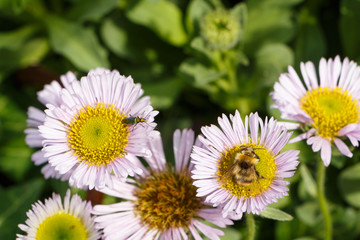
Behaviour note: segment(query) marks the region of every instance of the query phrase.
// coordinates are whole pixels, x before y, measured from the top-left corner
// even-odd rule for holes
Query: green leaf
[[[26,171],[32,166],[32,161],[31,163],[30,157],[33,151],[26,145],[24,141],[25,137],[23,134],[21,137],[9,139],[6,143],[2,144],[0,148],[0,170],[5,173],[8,177],[17,181],[24,179]]]
[[[45,38],[36,38],[22,44],[23,45],[16,49],[0,49],[0,56],[1,54],[0,63],[0,70],[5,72],[9,72],[15,69],[20,68],[26,67],[30,65],[33,65],[38,63],[45,57],[49,50],[49,44]]]
[[[192,48],[205,56],[210,60],[212,60],[214,56],[209,48],[206,48],[203,39],[200,37],[196,37],[191,41],[190,45]]]
[[[359,189],[360,183],[360,163],[357,164],[346,169],[341,172],[338,179],[338,183],[340,191],[340,192],[346,201],[351,205],[355,207],[360,207],[360,187]]]
[[[257,51],[256,56],[256,66],[255,79],[259,79],[261,80],[260,84],[267,86],[272,86],[278,79],[281,73],[285,71],[289,65],[292,65],[294,61],[294,56],[292,51],[289,47],[284,44],[278,43],[274,43],[272,44],[268,44],[264,45]]]
[[[13,133],[16,136],[22,135],[24,130],[26,126],[26,118],[27,116],[25,112],[20,108],[9,98],[8,98],[0,93],[0,132],[1,130],[0,140],[7,140]]]
[[[170,107],[180,92],[183,86],[182,82],[178,79],[174,78],[173,79],[169,79],[159,82],[157,82],[149,84],[144,84],[142,85],[145,92],[145,93],[151,97],[151,102],[155,109],[165,109]]]
[[[180,71],[187,76],[195,80],[194,85],[197,87],[204,87],[210,83],[220,78],[221,77],[226,75],[226,73],[224,72],[219,72],[215,70],[211,69],[210,69],[194,59],[186,59],[180,66]]]
[[[224,233],[224,235],[219,238],[222,240],[238,240],[242,239],[241,234],[242,233],[238,230],[230,227],[225,227],[227,228],[221,229]],[[213,226],[216,227],[218,226]]]
[[[325,55],[326,45],[326,40],[321,28],[317,22],[316,16],[312,16],[307,9],[303,9],[300,14],[299,19],[299,25],[298,36],[295,41],[295,56],[297,57],[296,61],[296,65],[299,65],[300,62],[311,61],[318,61],[321,57]]]
[[[155,2],[148,0],[140,0],[136,5],[130,8],[126,12],[126,16],[132,21],[138,24],[145,26],[149,28],[159,35],[162,39],[176,46],[180,46],[184,45],[187,41],[187,36],[184,30],[183,23],[183,18],[181,10],[177,6],[170,2],[165,0],[160,0]]]
[[[25,173],[29,168],[32,164],[30,158],[32,151],[25,143],[25,136],[23,132],[26,127],[26,116],[24,112],[19,108],[9,99],[3,96],[0,96],[0,171],[5,174],[11,179],[17,181],[21,180],[25,177]]]
[[[53,15],[48,15],[44,21],[45,21],[50,37],[50,42],[54,51],[65,56],[68,59],[78,68],[85,71],[99,67],[109,68],[110,66],[107,56],[107,52],[100,44],[93,30],[85,28],[79,25]]]
[[[212,10],[211,6],[207,1],[203,0],[192,0],[189,4],[186,13],[186,28],[189,34],[190,35],[195,34],[200,32],[200,24],[201,20],[206,13]]]
[[[115,8],[120,0],[92,0],[90,5],[87,1],[81,1],[76,4],[75,7],[71,8],[68,14],[68,17],[75,20],[79,22],[82,22],[87,20],[94,21],[98,21],[102,19],[106,14]]]
[[[344,50],[345,48],[345,55],[351,59],[355,59],[355,58],[359,60],[360,52],[360,44],[359,46],[360,38],[360,32],[358,26],[359,21],[360,23],[360,1],[350,0],[341,0],[340,3],[340,12],[341,16],[340,21],[340,35],[343,45]]]
[[[264,3],[265,4],[270,7],[271,6],[275,6],[286,7],[298,4],[304,1],[305,0],[262,0]],[[255,1],[251,0],[253,1],[251,2],[257,2]]]
[[[320,221],[322,216],[321,215],[319,207],[317,203],[315,202],[308,202],[296,207],[295,211],[298,218],[304,223],[309,226],[314,226]]]
[[[0,194],[1,198],[0,205],[0,239],[14,239],[15,234],[21,232],[17,225],[20,224],[24,224],[26,219],[26,212],[31,208],[31,204],[38,200],[42,189],[44,185],[44,179],[36,179],[28,181],[23,185],[9,188],[0,188]]]
[[[123,16],[112,16],[103,21],[100,30],[100,34],[102,39],[108,48],[119,57],[128,59],[132,63],[127,70],[133,77],[141,75],[142,76],[149,80],[159,78],[157,74],[162,70],[158,68],[159,64],[169,66],[173,65],[178,66],[183,56],[183,50],[168,44],[164,44],[163,40],[157,37],[151,30],[139,25],[133,23]],[[146,39],[146,44],[144,44],[144,39]],[[145,78],[137,78],[141,80]],[[141,32],[141,37],[138,36]],[[161,66],[162,69],[165,66]],[[144,72],[145,69],[148,72]]]
[[[245,29],[244,38],[244,44],[247,55],[256,51],[256,49],[266,42],[281,42],[283,43],[288,41],[291,39],[295,32],[293,17],[293,11],[291,10],[291,6],[287,6],[287,4],[280,4],[273,1],[261,1],[253,0],[247,2],[248,16],[247,24]]]
[[[265,218],[281,221],[289,221],[293,220],[293,217],[285,212],[279,209],[273,208],[268,206],[265,210],[260,213],[260,217],[261,216]]]
[[[139,53],[139,48],[143,47],[139,44],[138,43],[138,48],[134,48],[131,44],[131,42],[129,39],[129,34],[126,30],[126,28],[116,25],[114,21],[110,19],[105,19],[101,27],[101,35],[105,43],[111,50],[113,52],[119,56],[124,57],[130,58],[130,59],[134,58],[141,53]]]
[[[0,9],[7,13],[7,14],[12,13],[16,14],[16,15],[20,14],[28,7],[29,3],[33,2],[34,1],[24,0],[1,0],[0,3]]]
[[[298,228],[300,228],[301,224],[296,217],[293,221],[279,221],[275,222],[275,234],[274,239],[279,240],[293,240],[295,235],[298,231],[299,233]]]
[[[245,3],[238,3],[238,4],[234,6],[231,10],[231,15],[239,19],[241,28],[244,29],[246,26],[248,17],[247,14],[247,7]]]
[[[287,206],[291,203],[291,198],[288,194],[288,196],[286,196],[282,198],[278,199],[278,202],[275,202],[269,205],[269,207],[279,209],[283,208]]]
[[[330,164],[338,169],[343,169],[346,163],[348,162],[349,158],[343,155],[338,149],[334,149],[332,152],[331,160]]]
[[[33,39],[25,44],[21,52],[21,55],[19,59],[19,65],[23,67],[38,63],[43,59],[48,52],[50,48],[47,39],[43,38],[36,38],[38,39]]]
[[[309,170],[305,164],[301,164],[300,167],[300,171],[302,179],[303,179],[305,188],[310,195],[311,197],[316,198],[317,194],[316,183],[311,174]]]
[[[113,203],[118,203],[119,201],[119,199],[115,197],[110,195],[104,194],[104,198],[103,199],[102,204],[106,205],[115,204]]]
[[[19,51],[12,50],[6,49],[0,49],[0,57],[1,55],[0,62],[0,72],[4,72],[6,73],[10,72],[15,69],[19,67],[19,60],[21,52]]]
[[[26,26],[10,32],[1,32],[0,35],[0,48],[12,49],[13,50],[18,50],[30,36],[34,34],[36,30],[36,27],[29,25]]]
[[[311,237],[302,237],[298,238],[293,239],[295,240],[317,240],[317,238]]]
[[[333,226],[337,226],[334,229],[334,239],[356,239],[356,229],[359,225],[359,216],[360,218],[359,212],[354,209],[355,208],[348,207],[344,208],[344,206],[339,205],[335,205],[335,209],[332,212]]]

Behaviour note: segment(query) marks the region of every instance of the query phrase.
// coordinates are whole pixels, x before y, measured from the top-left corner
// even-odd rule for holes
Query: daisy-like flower
[[[243,122],[238,111],[236,111],[234,116],[230,115],[230,121],[226,115],[218,118],[218,122],[221,128],[214,125],[201,127],[202,135],[198,137],[203,146],[194,146],[191,156],[195,169],[191,172],[193,173],[194,185],[198,187],[197,192],[197,196],[202,197],[206,197],[205,200],[215,206],[220,206],[224,217],[229,216],[235,219],[240,219],[244,212],[258,214],[265,209],[267,205],[277,201],[278,199],[288,195],[287,181],[283,178],[292,177],[298,163],[298,155],[299,151],[294,150],[290,150],[280,153],[281,149],[285,146],[291,135],[284,127],[280,125],[272,118],[264,121],[258,117],[257,113],[245,117],[245,121]]]
[[[87,240],[98,240],[101,236],[100,231],[95,229],[94,217],[91,216],[92,207],[90,202],[82,201],[82,199],[76,194],[71,197],[70,190],[68,190],[63,202],[60,195],[53,193],[52,198],[46,199],[44,203],[39,201],[32,205],[32,209],[27,212],[28,219],[26,220],[25,224],[19,224],[19,228],[26,233],[25,235],[17,234],[17,240],[46,240],[50,239]]]
[[[328,166],[331,160],[331,146],[335,145],[341,153],[348,157],[352,157],[352,153],[342,139],[348,138],[353,146],[357,147],[360,139],[360,109],[359,105],[360,93],[360,69],[355,62],[350,61],[346,57],[342,63],[338,55],[334,60],[330,59],[327,62],[323,57],[320,61],[319,70],[320,81],[318,81],[316,70],[312,62],[300,63],[301,70],[303,81],[299,78],[294,69],[290,66],[287,73],[281,74],[279,82],[275,83],[272,97],[275,103],[271,106],[280,109],[282,119],[297,121],[292,123],[286,123],[287,129],[304,129],[304,133],[291,140],[292,142],[307,139],[307,144],[312,146],[314,152],[321,150],[321,157],[325,166]]]
[[[57,107],[61,106],[61,100],[60,95],[63,88],[67,88],[73,81],[77,81],[76,76],[71,72],[69,72],[64,75],[60,75],[60,80],[62,85],[57,81],[53,81],[49,84],[45,85],[44,89],[38,92],[38,99],[43,105],[50,104]],[[27,123],[29,128],[25,130],[26,137],[25,140],[28,146],[35,148],[42,148],[43,144],[42,143],[44,139],[41,135],[39,131],[38,127],[44,123],[46,114],[41,110],[37,108],[33,107],[29,107],[28,112],[28,118]],[[47,162],[47,158],[44,157],[44,152],[40,150],[32,154],[32,159],[36,165],[41,165],[45,164],[41,170],[45,178],[62,178],[62,180],[66,180],[69,178],[69,174],[65,175],[60,174]]]
[[[219,239],[218,236],[223,235],[222,231],[206,224],[202,220],[206,220],[220,227],[224,227],[229,224],[233,224],[231,220],[222,217],[221,210],[205,205],[202,198],[196,196],[196,188],[190,175],[193,166],[189,164],[190,155],[194,140],[194,135],[193,130],[186,130],[181,131],[176,129],[173,139],[174,142],[175,168],[167,167],[160,135],[149,142],[153,156],[145,159],[151,169],[142,168],[146,175],[137,178],[127,183],[119,181],[115,182],[113,188],[106,188],[102,189],[103,193],[127,200],[121,202],[109,205],[98,205],[94,207],[93,214],[99,215],[94,219],[98,227],[103,229],[105,239],[150,239],[148,240],[157,239],[189,239],[191,235],[195,240],[202,239],[200,233],[211,239]]]
[[[132,162],[130,155],[145,156],[152,154],[147,147],[147,138],[155,133],[154,117],[158,112],[151,107],[149,97],[141,97],[143,93],[140,84],[134,84],[132,77],[121,76],[118,72],[101,69],[97,69],[90,72],[86,77],[82,77],[80,81],[74,81],[68,86],[62,89],[60,95],[60,101],[57,105],[48,103],[44,123],[38,127],[42,138],[43,156],[53,169],[62,175],[69,174],[69,184],[80,188],[87,187],[91,189],[95,187],[100,188],[112,183],[111,175],[124,179],[129,175],[142,174],[142,170]]]

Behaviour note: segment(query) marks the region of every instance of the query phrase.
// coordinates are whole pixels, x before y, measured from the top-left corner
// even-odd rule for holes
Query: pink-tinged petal
[[[358,138],[354,137],[350,135],[346,136],[348,137],[351,143],[354,147],[358,147],[359,145]]]
[[[293,130],[298,129],[300,128],[300,124],[298,123],[289,122],[285,122],[279,121],[278,124],[285,127],[288,130]]]
[[[296,137],[290,140],[289,143],[292,143],[300,141],[305,139],[309,139],[316,131],[317,130],[313,128],[308,131],[302,134],[300,134]]]
[[[303,85],[302,82],[294,69],[290,65],[288,68],[289,75],[290,73],[290,78],[292,81],[294,85],[298,92],[297,96],[300,97],[306,94],[306,90]]]
[[[321,58],[319,65],[320,84],[320,87],[323,87],[328,86],[328,78],[329,78],[327,70],[327,61],[323,58]],[[330,60],[329,61],[330,63]]]
[[[306,62],[305,65],[306,70],[309,77],[310,83],[313,89],[317,88],[319,87],[317,77],[316,71],[315,67],[313,63],[309,61],[310,62]]]
[[[330,87],[335,88],[337,85],[341,71],[342,63],[341,65],[341,60],[339,56],[340,55],[337,55],[334,60],[334,63],[331,69],[329,65],[328,70],[329,71],[331,75],[330,78],[331,84],[330,82]]]
[[[306,86],[306,87],[308,90],[312,90],[312,86],[306,70],[305,63],[301,62],[300,64],[300,68],[302,76],[304,80],[304,82]]]
[[[190,231],[190,232],[195,240],[202,240],[202,238],[195,228],[192,222],[188,227]]]
[[[324,164],[326,167],[330,164],[331,156],[331,145],[329,141],[324,140],[323,142],[322,140],[321,153],[321,159],[323,160]]]
[[[175,161],[176,171],[179,172],[183,171],[188,165],[188,163],[190,159],[190,155],[194,141],[195,136],[194,135],[194,131],[185,129],[182,133],[180,130],[176,130],[174,133],[173,141]]]
[[[251,141],[255,143],[259,142],[258,141],[259,131],[259,118],[257,113],[253,114],[250,114],[249,121],[250,133],[251,137]]]
[[[195,225],[199,230],[201,232],[207,237],[212,240],[220,240],[219,236],[223,236],[224,235],[223,231],[220,230],[209,226],[199,221],[195,220],[193,220],[194,227]]]
[[[344,142],[338,138],[335,138],[333,139],[336,146],[342,154],[346,156],[351,158],[353,155],[352,153]]]
[[[296,83],[297,85],[296,80],[292,79],[290,74],[286,73],[284,73],[280,75],[279,80],[280,86],[276,86],[277,90],[280,91],[284,98],[285,96],[286,98],[286,100],[293,104],[295,104],[302,95],[297,88]]]
[[[321,138],[323,137],[318,136],[315,136],[311,137],[307,139],[307,143],[308,145],[312,145],[312,148],[314,152],[317,152],[322,148],[323,142],[329,142],[328,140]]]
[[[234,134],[234,133],[233,129],[229,120],[225,114],[224,115],[223,113],[222,118],[218,118],[219,125],[222,129],[227,137],[230,141],[231,142],[229,143],[234,145],[239,142],[238,136]]]
[[[198,213],[198,216],[216,225],[221,227],[225,227],[228,225],[232,225],[233,223],[230,219],[226,218],[219,217],[221,213],[221,209],[217,208],[202,208],[204,209],[200,209]]]
[[[353,124],[349,124],[344,127],[343,128],[339,130],[338,136],[345,136],[353,132],[355,132],[360,133],[360,124],[358,123],[351,123]]]

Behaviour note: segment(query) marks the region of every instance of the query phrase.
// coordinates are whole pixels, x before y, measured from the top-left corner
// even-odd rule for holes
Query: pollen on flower
[[[68,127],[67,134],[69,148],[73,150],[73,154],[78,157],[79,161],[84,161],[90,164],[101,165],[105,165],[113,161],[113,158],[122,157],[126,154],[124,150],[128,143],[128,139],[129,133],[128,128],[128,124],[123,123],[123,120],[126,116],[118,109],[111,105],[106,105],[102,103],[99,103],[93,106],[87,106],[81,109]]]
[[[245,198],[254,197],[263,193],[271,184],[275,178],[276,170],[276,162],[272,154],[269,152],[262,146],[254,144],[247,144],[245,145],[241,145],[229,148],[223,153],[221,158],[218,163],[218,170],[217,174],[222,188],[227,189],[230,193],[239,198]],[[246,156],[239,153],[245,148],[248,148],[253,151],[256,155],[253,159],[251,166],[249,164],[245,169],[241,167]],[[234,167],[238,164],[239,167]]]
[[[37,240],[47,240],[51,239],[56,240],[64,239],[75,240],[84,240],[88,239],[88,234],[85,227],[81,221],[76,217],[67,213],[59,212],[45,219],[39,226],[37,230],[36,237]]]
[[[140,188],[135,191],[134,194],[137,198],[135,205],[135,214],[139,215],[143,223],[147,225],[152,229],[165,230],[174,227],[187,227],[201,206],[201,199],[195,196],[197,188],[193,186],[193,182],[188,171],[185,171],[181,173],[176,173],[169,171],[165,171],[152,174],[140,182]]]
[[[320,87],[309,91],[300,99],[300,108],[308,114],[312,118],[313,122],[312,126],[316,129],[319,136],[330,139],[330,140],[337,136],[340,129],[351,123],[356,123],[359,121],[360,111],[357,100],[352,100],[352,97],[347,90],[343,91],[341,87],[332,88],[326,87],[324,88]]]

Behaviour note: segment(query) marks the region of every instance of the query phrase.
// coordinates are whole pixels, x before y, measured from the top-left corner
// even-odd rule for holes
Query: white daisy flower
[[[70,190],[68,190],[63,203],[60,195],[53,193],[52,198],[46,199],[44,203],[39,201],[32,205],[32,209],[27,212],[28,219],[26,220],[25,224],[19,224],[19,228],[26,233],[25,235],[17,234],[17,240],[44,240],[53,239],[82,240],[95,240],[101,237],[100,231],[95,229],[94,217],[90,216],[92,207],[90,202],[83,201],[77,194],[70,196]]]
[[[193,131],[184,129],[181,133],[179,129],[175,131],[173,140],[174,142],[175,168],[168,167],[166,161],[160,136],[153,139],[150,143],[152,153],[152,157],[144,159],[149,165],[150,169],[143,168],[145,175],[132,180],[128,180],[128,183],[119,181],[115,181],[113,188],[106,188],[102,190],[105,193],[125,200],[118,203],[107,205],[95,205],[93,213],[98,215],[95,220],[98,227],[104,230],[104,238],[109,240],[114,239],[118,240],[125,239],[142,240],[149,239],[190,239],[192,235],[195,240],[202,239],[201,233],[210,239],[219,239],[219,236],[224,235],[222,231],[207,224],[203,219],[220,227],[232,224],[231,220],[222,217],[220,209],[212,208],[204,204],[203,199],[196,197],[196,188],[190,175],[193,166],[189,164],[190,155],[194,140],[194,135]]]
[[[191,172],[193,173],[194,185],[198,187],[197,196],[204,197],[206,201],[214,206],[220,206],[224,217],[229,216],[235,219],[240,219],[244,212],[258,214],[265,209],[267,205],[277,201],[278,199],[288,195],[287,181],[284,181],[284,178],[292,177],[298,163],[298,155],[299,151],[291,150],[280,153],[281,150],[286,144],[291,135],[272,118],[263,122],[256,113],[245,117],[245,121],[243,122],[238,111],[236,111],[234,116],[230,115],[230,122],[226,115],[218,118],[220,128],[214,125],[202,127],[201,129],[203,136],[199,136],[202,146],[194,146],[191,156],[195,169]]]
[[[52,81],[51,83],[44,86],[44,89],[38,92],[38,99],[44,106],[47,104],[51,104],[58,107],[61,105],[61,99],[60,95],[63,88],[68,88],[73,81],[77,81],[76,77],[73,72],[69,72],[64,75],[60,75],[60,79],[62,87],[58,81]],[[35,148],[42,148],[42,142],[44,139],[41,135],[39,131],[38,127],[44,123],[45,117],[45,112],[37,108],[31,106],[28,110],[28,118],[27,123],[29,128],[25,130],[26,137],[25,140],[28,146]],[[66,180],[69,178],[69,174],[65,175],[60,174],[47,162],[47,158],[44,157],[44,153],[40,150],[35,152],[32,156],[32,161],[34,161],[35,165],[41,165],[46,164],[42,167],[41,171],[46,179],[51,177],[54,178],[62,178],[62,180]]]
[[[70,174],[69,183],[79,188],[87,187],[91,189],[95,187],[100,188],[112,183],[110,176],[114,173],[116,177],[125,179],[128,175],[142,174],[142,170],[132,162],[130,155],[145,156],[151,154],[146,145],[148,136],[152,136],[155,125],[154,117],[158,112],[151,107],[149,97],[140,97],[143,93],[140,84],[134,84],[133,78],[120,75],[116,70],[111,72],[107,70],[99,69],[89,72],[87,77],[82,77],[80,81],[74,81],[67,87],[61,90],[60,99],[61,105],[47,104],[46,116],[43,124],[39,126],[40,135],[43,139],[42,143],[43,147],[44,157],[54,169],[62,175]]]
[[[323,57],[320,61],[319,70],[320,81],[318,81],[316,70],[312,62],[300,63],[303,82],[299,77],[293,68],[289,66],[289,73],[281,74],[279,82],[275,83],[272,97],[275,102],[272,107],[280,109],[282,119],[297,121],[294,123],[286,123],[287,129],[295,129],[300,128],[306,132],[291,140],[291,142],[307,139],[307,144],[311,145],[314,152],[321,150],[321,157],[325,166],[329,166],[331,159],[331,146],[335,145],[344,156],[353,157],[351,152],[343,140],[348,138],[353,146],[358,147],[360,138],[360,109],[359,105],[360,95],[360,69],[355,62],[351,61],[346,57],[342,63],[338,55],[334,60],[330,59],[327,62]]]

